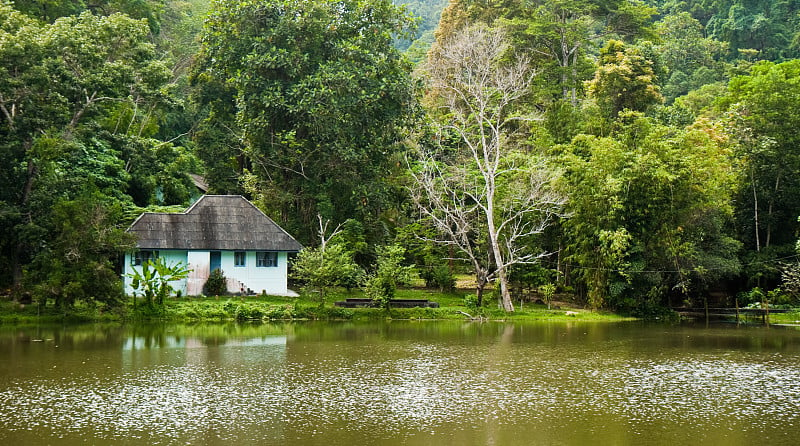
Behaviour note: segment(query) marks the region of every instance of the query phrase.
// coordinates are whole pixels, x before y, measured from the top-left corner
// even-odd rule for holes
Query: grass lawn
[[[499,309],[495,300],[487,296],[485,304],[481,309],[465,306],[465,296],[474,294],[474,290],[460,290],[442,293],[437,290],[418,288],[397,289],[396,299],[425,299],[439,303],[439,308],[382,309],[378,308],[342,308],[334,306],[334,302],[351,298],[364,298],[364,293],[360,290],[336,289],[328,292],[324,306],[320,306],[317,294],[311,294],[294,297],[263,295],[247,296],[193,297],[168,298],[163,308],[151,309],[139,302],[134,310],[132,297],[127,298],[121,307],[112,308],[102,305],[96,306],[78,302],[73,310],[67,315],[51,306],[41,307],[35,304],[22,305],[7,301],[0,301],[0,322],[10,323],[73,320],[77,322],[102,321],[146,320],[151,319],[180,321],[279,320],[369,320],[392,319],[468,319],[467,314],[476,318],[492,320],[572,320],[619,321],[627,318],[607,312],[594,312],[560,303],[551,310],[542,305],[515,302],[517,312],[506,313]]]
[[[470,316],[493,320],[570,320],[619,321],[629,319],[609,312],[594,312],[578,308],[572,308],[562,302],[549,311],[544,305],[525,303],[513,313],[506,313],[497,307],[494,300],[490,299],[481,309],[466,307],[464,296],[473,294],[473,290],[460,290],[442,293],[437,290],[418,288],[397,289],[395,299],[425,299],[439,303],[439,308],[417,308],[399,309],[393,308],[388,311],[378,308],[342,308],[334,306],[334,302],[351,298],[365,298],[361,290],[336,289],[327,293],[324,306],[320,307],[318,295],[303,295],[299,297],[265,296],[188,297],[168,300],[161,316],[167,319],[234,319],[241,320],[264,319],[274,320],[285,319],[357,320],[378,319],[466,319]]]
[[[769,317],[771,325],[772,324],[800,325],[800,310],[786,313],[770,313]]]

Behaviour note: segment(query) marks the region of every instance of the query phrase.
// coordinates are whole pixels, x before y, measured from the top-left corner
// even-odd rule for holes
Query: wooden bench
[[[395,308],[413,308],[417,307],[434,308],[438,308],[440,304],[424,299],[391,299],[388,306]],[[377,307],[377,303],[371,299],[365,298],[349,298],[344,301],[338,301],[334,303],[335,306],[344,308]]]

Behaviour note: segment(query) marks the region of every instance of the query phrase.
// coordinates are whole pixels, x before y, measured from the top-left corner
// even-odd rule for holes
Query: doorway
[[[212,272],[216,270],[221,268],[221,252],[219,251],[211,251],[210,254],[210,259],[209,263],[210,267],[210,272]]]

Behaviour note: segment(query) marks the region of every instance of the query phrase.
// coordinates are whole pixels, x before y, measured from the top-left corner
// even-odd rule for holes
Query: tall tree
[[[337,222],[352,218],[375,222],[392,192],[385,179],[396,165],[395,155],[402,147],[404,128],[412,116],[414,92],[410,76],[410,65],[393,46],[393,39],[409,30],[413,21],[387,0],[372,1],[358,0],[299,2],[284,0],[264,0],[252,2],[215,2],[204,31],[201,52],[193,75],[197,86],[212,85],[224,93],[204,100],[233,102],[214,106],[216,110],[230,110],[236,121],[228,124],[230,141],[240,141],[249,174],[246,185],[274,216],[292,230],[311,238],[309,230],[317,213]],[[231,159],[241,154],[228,152],[226,158]]]
[[[675,14],[666,15],[657,24],[657,30],[661,40],[657,47],[663,62],[669,69],[669,78],[661,80],[664,86],[664,93],[668,102],[679,96],[683,95],[704,85],[719,81],[724,78],[722,71],[723,66],[721,62],[727,54],[728,50],[727,43],[704,36],[704,28],[701,23],[687,12],[680,12]]]
[[[508,57],[509,48],[500,30],[477,26],[465,30],[433,49],[436,53],[424,68],[432,94],[430,101],[442,114],[438,116],[441,133],[455,135],[455,149],[437,145],[420,151],[418,165],[412,168],[412,195],[419,209],[443,235],[443,241],[459,250],[471,264],[476,274],[479,301],[485,284],[495,279],[499,282],[503,309],[514,312],[508,284],[509,269],[517,264],[535,261],[542,253],[528,249],[531,236],[541,233],[561,207],[565,199],[550,186],[555,175],[532,153],[526,153],[523,132],[528,118],[515,113],[514,106],[529,93],[534,74],[525,58]]]
[[[8,2],[0,4],[0,163],[8,167],[0,170],[0,214],[7,230],[0,234],[2,282],[20,283],[24,266],[50,247],[66,229],[54,221],[53,210],[60,201],[68,202],[95,190],[113,201],[130,203],[133,173],[153,179],[152,197],[157,195],[157,188],[174,179],[173,186],[181,181],[181,172],[161,173],[156,168],[165,164],[149,165],[133,154],[149,154],[156,159],[170,158],[174,153],[172,146],[150,138],[158,125],[158,109],[169,100],[168,88],[169,69],[156,59],[146,23],[120,14],[102,17],[87,12],[75,17],[58,18],[51,25],[34,20],[14,10]],[[161,192],[171,195],[164,187]]]
[[[797,57],[800,50],[798,38],[800,31],[800,4],[795,0],[668,0],[663,2],[662,9],[671,14],[683,11],[688,12],[705,27],[706,37],[727,43],[731,51],[727,54],[729,60],[739,59],[742,51],[752,51],[760,59],[779,61]]]
[[[574,107],[577,103],[584,79],[591,77],[592,65],[590,57],[599,43],[608,38],[628,39],[651,34],[651,18],[656,12],[655,8],[637,0],[536,0],[532,1],[510,0],[486,1],[464,0],[453,0],[444,11],[436,35],[437,40],[443,41],[465,27],[478,23],[506,27],[511,41],[518,51],[530,55],[533,64],[540,70],[538,88],[554,97],[568,102]]]
[[[567,207],[570,217],[564,224],[566,253],[578,283],[584,288],[592,307],[609,306],[620,310],[640,311],[666,304],[670,296],[680,296],[681,300],[696,297],[722,278],[736,276],[740,267],[736,254],[740,244],[731,237],[733,173],[728,146],[718,143],[725,138],[716,129],[699,126],[685,130],[660,125],[636,112],[624,112],[615,125],[615,132],[606,137],[580,135],[564,149],[565,178],[571,199]]]
[[[651,17],[656,14],[656,9],[639,1],[620,0],[608,1],[584,0],[537,0],[529,4],[522,1],[522,7],[504,22],[511,28],[515,43],[532,55],[543,70],[543,79],[560,88],[561,99],[575,106],[584,80],[591,75],[591,64],[588,57],[595,49],[597,44],[610,37],[629,40],[639,36],[652,34]]]
[[[638,48],[626,46],[622,41],[610,40],[601,51],[597,70],[593,79],[587,83],[590,95],[594,97],[606,117],[613,119],[623,110],[640,111],[645,111],[652,105],[663,101],[655,72],[653,68],[653,62],[647,59]]]
[[[796,132],[800,122],[795,111],[800,105],[800,61],[794,60],[778,64],[766,61],[755,64],[748,75],[735,78],[729,83],[728,94],[719,101],[719,106],[726,110],[727,124],[737,143],[737,157],[741,163],[737,212],[741,239],[758,260],[757,264],[766,266],[770,258],[794,254],[794,238],[799,228],[796,215],[800,215],[800,181],[796,174],[800,169],[800,138]],[[752,270],[751,278],[766,274],[777,285],[779,270]]]

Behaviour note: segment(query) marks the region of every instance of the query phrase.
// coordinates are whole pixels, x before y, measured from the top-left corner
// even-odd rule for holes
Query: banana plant
[[[163,257],[158,257],[154,260],[148,260],[143,263],[140,271],[135,269],[130,273],[126,275],[132,279],[131,285],[134,290],[134,295],[140,288],[148,306],[162,306],[166,296],[170,294],[173,289],[170,282],[187,278],[191,270],[184,262],[176,262],[169,265]]]

